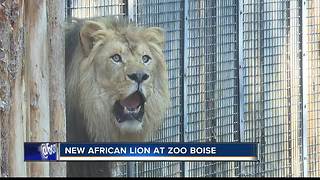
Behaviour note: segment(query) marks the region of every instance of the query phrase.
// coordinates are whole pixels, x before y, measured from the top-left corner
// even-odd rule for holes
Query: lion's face
[[[100,87],[112,93],[110,101],[113,103],[111,112],[114,117],[110,120],[114,121],[118,128],[122,131],[134,132],[141,131],[143,123],[145,111],[145,106],[148,106],[148,100],[153,94],[154,89],[156,85],[154,76],[156,76],[155,69],[158,63],[159,59],[153,55],[148,46],[144,41],[137,39],[128,42],[124,42],[123,38],[116,35],[112,40],[108,40],[98,52],[94,62],[96,76],[96,80]]]
[[[80,63],[80,93],[83,99],[97,99],[94,103],[86,103],[82,104],[85,114],[101,118],[98,122],[87,122],[92,131],[112,131],[112,134],[102,133],[114,140],[121,140],[132,139],[137,140],[142,139],[158,127],[163,116],[169,101],[166,66],[162,50],[164,41],[162,30],[158,28],[148,28],[144,29],[132,27],[109,29],[102,24],[97,22],[88,22],[82,29],[80,33],[82,48],[85,56],[84,60]],[[94,89],[91,93],[90,86]],[[93,114],[90,110],[96,114]],[[86,100],[81,101],[86,102]]]

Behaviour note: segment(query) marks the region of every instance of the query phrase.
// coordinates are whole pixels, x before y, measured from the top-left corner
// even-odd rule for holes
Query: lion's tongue
[[[139,94],[137,93],[135,93],[131,95],[125,99],[121,101],[120,102],[121,105],[124,106],[128,107],[129,108],[137,108],[141,103],[141,98]]]

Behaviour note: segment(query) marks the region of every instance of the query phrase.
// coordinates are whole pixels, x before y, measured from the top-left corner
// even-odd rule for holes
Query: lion
[[[66,92],[67,126],[67,142],[135,142],[146,141],[159,128],[170,100],[169,96],[168,79],[165,59],[163,51],[165,41],[163,28],[155,27],[139,27],[121,18],[95,18],[97,19],[86,20],[73,22],[66,31]],[[106,162],[67,162],[67,176],[111,176],[111,172],[112,166]]]

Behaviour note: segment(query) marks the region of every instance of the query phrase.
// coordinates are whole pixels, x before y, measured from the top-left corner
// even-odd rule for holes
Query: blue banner
[[[125,160],[129,161],[131,160],[136,161],[140,160],[147,161],[165,160],[172,161],[215,161],[213,160],[222,161],[257,161],[257,143],[226,143],[222,144],[202,143],[121,143],[99,144],[78,144],[60,143],[60,160],[100,160],[121,161]]]
[[[25,161],[49,161],[53,160],[64,161],[257,161],[258,143],[176,143],[103,143],[96,144],[64,143],[48,143],[25,143]]]

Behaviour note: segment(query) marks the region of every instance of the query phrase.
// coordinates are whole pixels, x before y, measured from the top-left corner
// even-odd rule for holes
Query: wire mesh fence
[[[183,35],[183,21],[181,18],[183,5],[181,0],[170,0],[163,2],[164,1],[142,0],[137,0],[134,5],[135,9],[134,16],[138,24],[142,26],[159,26],[166,30],[166,40],[165,49],[166,61],[168,66],[169,88],[170,89],[171,105],[168,110],[163,124],[160,129],[159,133],[152,138],[153,141],[162,142],[180,142],[183,135],[183,130],[182,126],[183,122],[183,117],[182,113],[183,107],[183,74],[181,73],[183,68],[183,51],[181,39]],[[182,171],[180,162],[140,162],[136,164],[136,172],[134,176],[145,177],[177,177],[181,176]]]
[[[263,156],[259,164],[249,165],[244,165],[246,170],[243,174],[258,174],[262,176],[291,176],[291,158],[289,154],[292,150],[291,144],[293,139],[290,122],[298,122],[300,118],[297,118],[299,111],[291,111],[291,109],[299,103],[300,99],[292,99],[298,92],[294,87],[300,87],[300,81],[296,79],[299,72],[299,65],[295,63],[300,61],[299,51],[289,51],[289,48],[295,49],[300,46],[300,39],[295,34],[298,21],[294,21],[299,14],[299,6],[293,7],[298,1],[262,1],[258,3],[251,2],[244,2],[244,26],[243,30],[244,34],[243,46],[244,50],[244,97],[245,129],[244,140],[261,141],[261,153]],[[290,39],[294,42],[289,43]]]
[[[320,121],[319,95],[320,91],[320,2],[316,0],[213,0],[135,0],[131,1],[121,0],[66,0],[66,17],[86,18],[112,15],[129,17],[139,25],[162,27],[166,32],[165,55],[168,69],[171,104],[160,130],[151,140],[161,142],[259,142],[260,162],[148,162],[120,163],[116,176],[163,177],[186,177],[193,176],[212,177],[253,176],[320,176],[320,170]]]
[[[320,176],[320,113],[320,78],[319,74],[320,68],[320,9],[320,1],[309,0],[304,2],[306,7],[307,13],[307,33],[307,54],[309,65],[308,67],[309,71],[307,76],[309,80],[308,83],[309,90],[308,93],[308,118],[308,154],[309,159],[308,162],[309,165],[308,172],[310,176]]]

